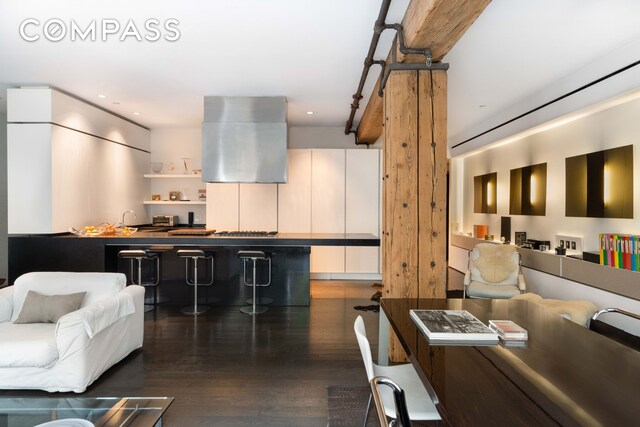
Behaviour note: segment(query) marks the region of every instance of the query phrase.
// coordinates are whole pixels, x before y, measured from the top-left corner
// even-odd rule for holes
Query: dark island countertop
[[[263,237],[235,237],[211,235],[206,236],[196,235],[171,235],[167,232],[151,231],[142,230],[128,236],[108,236],[86,237],[79,236],[69,233],[50,235],[11,235],[12,238],[46,237],[52,239],[75,239],[85,241],[96,240],[105,245],[144,245],[155,244],[178,245],[227,246],[380,246],[380,239],[372,234],[361,233],[280,233],[275,236]]]

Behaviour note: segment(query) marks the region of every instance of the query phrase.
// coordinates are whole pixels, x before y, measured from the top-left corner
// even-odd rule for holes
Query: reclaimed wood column
[[[446,294],[446,174],[447,167],[446,146],[446,71],[393,71],[389,77],[384,92],[384,137],[382,269],[385,297],[434,298],[444,298]],[[392,330],[389,357],[394,361],[404,360],[406,356]]]

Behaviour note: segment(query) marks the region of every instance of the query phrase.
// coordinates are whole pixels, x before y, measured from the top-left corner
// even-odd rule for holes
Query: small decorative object
[[[198,199],[202,201],[206,201],[206,189],[199,189],[198,192]]]
[[[526,232],[517,232],[516,230],[515,235],[515,242],[516,246],[522,246],[522,245],[527,239],[527,237]]]
[[[542,252],[547,252],[549,250],[549,246],[545,245],[546,244],[541,244],[539,248],[541,249],[538,249]]]
[[[198,168],[195,168],[191,170],[192,174],[197,175],[201,174],[202,173],[202,169]]]
[[[563,246],[559,246],[555,248],[555,251],[556,255],[566,255],[566,248],[562,247]]]
[[[181,196],[181,195],[180,191],[170,191],[169,194],[169,200],[173,201],[177,201],[180,200]]]
[[[161,195],[159,194],[152,194],[151,196],[151,200],[154,201],[160,201],[161,199]]]
[[[486,225],[474,225],[474,237],[478,239],[484,239],[485,237],[488,233],[488,226]]]
[[[183,188],[180,194],[180,200],[183,201],[189,201],[190,199],[190,190],[187,188]]]
[[[183,166],[183,174],[190,174],[191,164],[191,159],[189,158],[183,158],[181,159]]]
[[[153,173],[158,174],[162,171],[163,163],[161,162],[151,162],[150,164],[151,170]]]
[[[170,171],[174,171],[175,169],[175,164],[172,162],[170,162],[168,166],[168,168]]]

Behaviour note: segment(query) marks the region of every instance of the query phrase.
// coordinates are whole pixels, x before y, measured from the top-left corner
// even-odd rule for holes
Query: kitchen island
[[[11,284],[22,274],[32,271],[100,271],[129,273],[129,261],[118,257],[118,251],[126,249],[152,249],[159,254],[161,264],[160,273],[159,296],[169,304],[184,305],[192,303],[193,294],[192,287],[185,283],[185,261],[175,256],[178,249],[198,248],[211,253],[215,257],[213,278],[208,268],[200,264],[199,283],[214,283],[210,286],[204,286],[200,303],[231,305],[244,305],[250,296],[251,288],[244,285],[243,277],[244,271],[242,262],[236,255],[238,250],[259,250],[268,253],[272,260],[271,286],[259,288],[260,296],[274,300],[274,305],[309,305],[310,260],[311,246],[380,246],[379,238],[370,234],[283,233],[272,236],[235,237],[214,235],[204,236],[170,235],[167,231],[143,230],[128,236],[112,236],[82,237],[67,233],[51,235],[9,235],[9,280]],[[268,282],[268,265],[259,265],[258,283]],[[155,273],[148,262],[142,276],[154,278]]]

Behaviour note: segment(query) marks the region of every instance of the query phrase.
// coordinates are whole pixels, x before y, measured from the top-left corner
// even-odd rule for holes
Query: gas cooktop
[[[279,233],[276,231],[268,231],[270,232],[264,231],[219,231],[214,233],[214,236],[225,237],[274,237]]]

